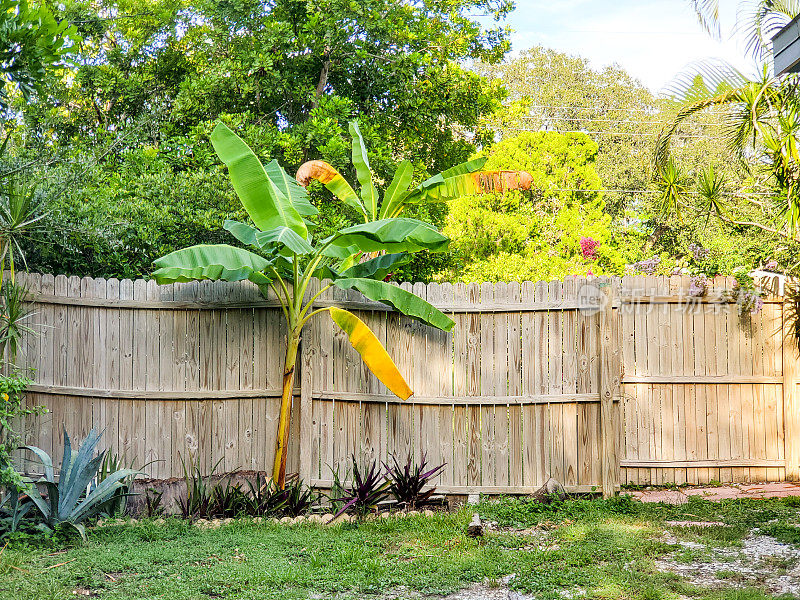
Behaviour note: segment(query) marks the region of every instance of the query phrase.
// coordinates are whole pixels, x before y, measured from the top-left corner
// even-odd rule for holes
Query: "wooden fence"
[[[782,300],[771,295],[758,315],[740,317],[737,305],[719,301],[718,292],[732,289],[731,281],[721,279],[703,300],[687,298],[688,278],[626,278],[614,280],[571,278],[563,282],[462,285],[437,284],[405,286],[451,315],[457,323],[451,335],[423,326],[355,293],[333,289],[320,296],[319,305],[342,305],[356,312],[379,336],[416,393],[408,402],[398,401],[371,375],[345,337],[323,314],[304,331],[296,385],[288,468],[320,488],[330,485],[333,468],[343,471],[349,458],[426,457],[431,464],[448,463],[437,484],[443,492],[529,492],[553,476],[574,491],[614,491],[620,483],[658,483],[797,478],[798,455],[792,432],[797,431],[796,354],[782,342]],[[48,407],[49,413],[26,423],[27,442],[59,453],[63,426],[74,439],[84,436],[92,426],[105,430],[104,443],[157,478],[182,476],[182,460],[191,455],[203,471],[270,470],[274,450],[286,329],[274,299],[264,300],[251,284],[199,283],[158,286],[151,282],[32,275],[25,276],[35,298],[33,322],[38,333],[26,337],[24,360],[34,375],[27,402]]]

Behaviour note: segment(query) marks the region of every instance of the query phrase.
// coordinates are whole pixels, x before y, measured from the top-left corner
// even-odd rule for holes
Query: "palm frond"
[[[726,60],[719,58],[711,58],[690,62],[661,90],[661,95],[675,102],[682,103],[694,101],[740,87],[754,78],[747,76]]]
[[[721,31],[719,17],[719,0],[689,0],[697,16],[698,21],[702,28],[714,39],[720,39],[721,35]]]
[[[772,37],[790,21],[800,13],[800,0],[750,0],[740,3],[737,15],[736,32],[743,37],[745,41],[747,54],[759,61],[765,61],[770,58]]]
[[[696,114],[715,106],[723,106],[742,101],[738,89],[714,96],[689,104],[680,109],[671,122],[662,129],[656,141],[655,160],[656,169],[664,166],[669,159],[670,149],[672,139],[682,124]]]
[[[692,63],[678,74],[662,93],[679,106],[676,116],[662,129],[656,142],[655,163],[657,169],[662,168],[667,162],[672,139],[682,124],[697,114],[714,107],[727,106],[731,107],[726,133],[731,147],[735,147],[734,140],[747,138],[752,132],[745,123],[752,116],[748,100],[752,101],[754,107],[763,97],[763,90],[774,82],[766,75],[755,80],[747,77],[737,69],[722,59],[712,59]]]

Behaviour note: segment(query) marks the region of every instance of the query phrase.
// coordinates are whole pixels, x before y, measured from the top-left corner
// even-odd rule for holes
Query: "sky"
[[[700,27],[695,14],[686,0],[516,0],[516,8],[505,21],[512,29],[512,53],[537,45],[541,45],[581,56],[590,60],[595,68],[617,63],[656,93],[669,83],[680,70],[693,61],[711,57],[723,58],[746,73],[757,73],[756,63],[745,57],[745,51],[740,39],[731,35],[735,28],[738,0],[721,0],[722,42],[713,41]]]

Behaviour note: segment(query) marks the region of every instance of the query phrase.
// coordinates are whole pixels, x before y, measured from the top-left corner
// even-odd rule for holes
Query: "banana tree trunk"
[[[273,471],[273,480],[279,488],[283,489],[285,485],[286,465],[288,450],[288,438],[290,426],[293,389],[296,362],[300,340],[299,334],[290,333],[288,340],[283,377],[281,405]]]

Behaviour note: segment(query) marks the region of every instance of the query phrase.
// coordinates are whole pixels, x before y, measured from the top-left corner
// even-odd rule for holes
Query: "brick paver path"
[[[715,487],[706,487],[684,488],[677,490],[658,489],[627,492],[635,498],[643,502],[660,502],[672,504],[682,504],[688,501],[688,496],[698,495],[708,500],[715,501],[738,498],[762,498],[800,496],[800,485],[786,482],[776,483],[748,484],[734,484]]]

